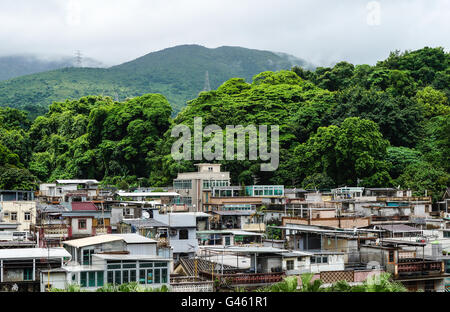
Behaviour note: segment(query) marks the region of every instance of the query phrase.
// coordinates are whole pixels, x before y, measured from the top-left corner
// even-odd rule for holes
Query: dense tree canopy
[[[93,96],[53,103],[46,114],[37,118],[31,123],[24,112],[12,109],[0,109],[0,188],[30,187],[34,181],[52,181],[58,178],[95,178],[107,183],[124,186],[145,185],[159,186],[170,185],[177,172],[194,170],[194,160],[175,161],[171,156],[171,148],[176,139],[171,137],[173,126],[183,124],[193,129],[194,117],[202,117],[203,126],[215,124],[225,130],[227,125],[278,125],[280,130],[279,168],[273,172],[260,171],[261,160],[221,160],[224,170],[231,171],[233,184],[278,184],[315,189],[327,189],[342,185],[381,186],[398,186],[411,189],[421,196],[426,192],[437,200],[449,182],[450,123],[449,88],[450,82],[449,55],[441,48],[425,48],[417,51],[393,52],[387,59],[372,66],[341,62],[330,68],[320,67],[313,71],[298,67],[276,72],[266,71],[256,75],[250,84],[242,78],[231,78],[215,90],[199,93],[176,118],[171,119],[172,109],[165,97],[159,94],[148,94],[119,102],[103,96]]]

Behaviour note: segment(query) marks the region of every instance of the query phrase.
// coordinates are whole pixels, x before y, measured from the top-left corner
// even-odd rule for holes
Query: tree
[[[322,172],[328,176],[337,184],[356,184],[358,178],[368,178],[380,171],[386,170],[388,165],[384,160],[386,156],[386,150],[389,145],[388,141],[384,139],[382,135],[379,131],[378,125],[371,121],[362,119],[356,117],[352,117],[344,120],[340,127],[335,126],[321,127],[317,131],[307,142],[300,145],[295,149],[295,156],[293,160],[297,165],[297,173],[305,178],[318,172]]]
[[[401,187],[413,190],[416,195],[420,196],[424,196],[426,190],[428,196],[432,196],[433,200],[435,201],[440,199],[444,191],[450,182],[450,175],[439,167],[435,167],[431,164],[424,161],[416,162],[409,165],[396,181]]]

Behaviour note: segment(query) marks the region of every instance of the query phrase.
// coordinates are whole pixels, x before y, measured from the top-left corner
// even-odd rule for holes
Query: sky
[[[36,54],[44,56],[65,55],[75,55],[75,51],[80,50],[83,56],[93,58],[111,66],[132,60],[145,54],[181,44],[197,44],[212,48],[223,46],[235,46],[286,53],[302,58],[317,65],[328,65],[344,60],[356,64],[373,64],[387,57],[390,51],[419,49],[425,46],[435,47],[440,46],[448,50],[450,46],[450,0],[381,0],[377,1],[353,0],[171,0],[0,0],[0,56],[18,54]]]

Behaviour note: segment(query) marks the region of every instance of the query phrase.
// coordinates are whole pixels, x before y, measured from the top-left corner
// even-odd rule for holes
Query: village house
[[[16,224],[15,231],[24,231],[29,232],[31,225],[36,223],[36,203],[34,200],[34,194],[30,191],[5,191],[0,190],[0,224],[4,223],[9,224]]]
[[[170,274],[171,262],[170,251],[159,253],[156,240],[146,238],[137,234],[110,234],[65,241],[63,244],[71,256],[72,260],[57,271],[44,271],[41,275],[41,291],[45,291],[49,283],[51,287],[64,289],[71,284],[77,284],[87,290],[94,290],[107,284],[121,284],[131,282],[137,282],[148,287],[160,287],[164,285],[170,285]],[[46,275],[51,276],[48,281]]]
[[[13,291],[28,292],[39,291],[40,287],[39,283],[42,270],[55,269],[60,269],[71,259],[71,255],[63,248],[11,248],[6,249],[0,249],[0,291]]]

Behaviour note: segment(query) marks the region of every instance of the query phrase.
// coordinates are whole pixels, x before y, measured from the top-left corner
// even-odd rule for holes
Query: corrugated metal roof
[[[64,217],[98,217],[111,218],[111,212],[91,211],[66,211],[68,212],[63,212],[60,214]]]
[[[394,224],[390,225],[377,225],[377,227],[381,228],[381,229],[393,232],[421,232],[422,230],[416,228],[403,224]]]
[[[121,222],[137,227],[135,228],[144,228],[163,227],[168,227],[168,224],[163,223],[153,219],[125,219]]]
[[[110,242],[124,240],[124,238],[118,236],[110,235],[112,234],[109,234],[105,235],[100,235],[89,237],[79,239],[71,240],[64,241],[63,244],[71,246],[77,248],[79,248],[87,246],[100,244]]]
[[[119,196],[128,197],[166,197],[164,196],[171,197],[176,197],[181,195],[175,192],[119,192],[117,193]]]
[[[57,180],[55,181],[59,184],[88,184],[86,183],[93,184],[99,184],[99,182],[97,180],[93,179],[70,179],[68,180]]]
[[[199,246],[199,248],[203,248],[207,250],[217,251],[221,252],[226,251],[224,252],[240,253],[244,254],[263,253],[272,253],[279,254],[277,253],[289,252],[287,251],[289,250],[272,247],[264,246],[259,247],[257,246],[252,247],[248,246],[242,247],[235,246],[231,246],[224,248],[219,248],[212,246],[213,247],[207,246]]]
[[[228,216],[234,216],[232,215],[241,216],[247,216],[251,215],[256,212],[254,211],[246,211],[248,210],[243,211],[237,210],[233,210],[235,211],[214,211],[212,212],[219,215]]]
[[[167,261],[171,261],[172,259],[165,258],[155,255],[142,255],[122,254],[94,254],[93,257],[97,257],[102,259],[115,260],[150,260]]]
[[[109,234],[111,235],[123,238],[127,244],[132,244],[157,243],[157,241],[153,239],[148,238],[138,234],[132,233],[127,233],[123,234]]]
[[[0,259],[16,259],[37,258],[70,258],[71,256],[69,252],[63,248],[15,248],[13,249],[0,249]]]
[[[227,234],[249,236],[262,236],[265,234],[239,230],[207,230],[203,231],[197,231],[196,233],[200,235],[205,234]]]

